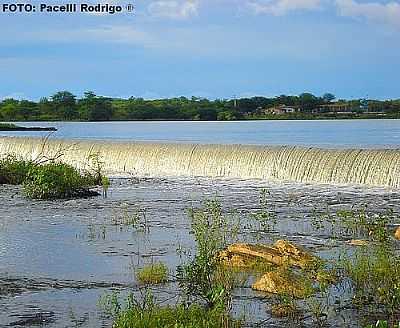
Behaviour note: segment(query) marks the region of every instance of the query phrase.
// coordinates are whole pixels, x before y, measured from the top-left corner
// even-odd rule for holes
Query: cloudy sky
[[[60,90],[69,90],[79,95],[89,89],[101,95],[128,97],[135,96],[150,98],[194,95],[212,98],[229,98],[235,96],[294,94],[309,92],[319,95],[329,91],[340,97],[400,98],[400,0],[162,0],[156,1],[132,0],[137,12],[111,15],[75,14],[7,14],[0,12],[0,98],[11,97],[37,99]],[[124,5],[126,0],[108,2]]]

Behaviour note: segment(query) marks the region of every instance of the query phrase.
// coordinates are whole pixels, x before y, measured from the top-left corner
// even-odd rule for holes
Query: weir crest
[[[325,149],[288,146],[209,145],[148,143],[102,141],[47,140],[35,138],[0,137],[0,157],[11,154],[27,159],[35,159],[43,155],[50,157],[56,154],[63,154],[61,160],[81,169],[87,167],[88,159],[91,155],[98,153],[104,165],[104,170],[109,174],[132,174],[140,176],[185,176],[224,177],[246,179],[258,179],[314,183],[343,184],[357,184],[373,186],[400,188],[400,149],[380,149],[376,150],[358,149]]]

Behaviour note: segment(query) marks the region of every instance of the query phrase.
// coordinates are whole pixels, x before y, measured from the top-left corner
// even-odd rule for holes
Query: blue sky
[[[229,98],[235,95],[240,96],[292,94],[310,92],[319,95],[329,91],[342,98],[400,98],[400,1],[362,0],[168,0],[158,1],[132,0],[137,12],[111,15],[76,14],[12,14],[0,13],[0,98],[12,97],[34,99],[50,95],[59,90],[70,90],[79,96],[89,89],[100,95],[123,97],[137,96],[147,98],[170,97],[183,95],[216,98]],[[115,0],[108,2],[123,5],[128,2]]]

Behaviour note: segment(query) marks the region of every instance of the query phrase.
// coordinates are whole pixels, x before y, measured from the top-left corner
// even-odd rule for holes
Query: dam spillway
[[[99,141],[82,141],[53,139],[47,140],[36,138],[0,137],[0,158],[10,153],[25,159],[34,160],[42,156],[52,157],[63,154],[59,159],[80,169],[87,169],[89,157],[94,154],[98,154],[106,174],[130,174],[138,176],[184,176],[223,177],[245,179],[258,179],[312,183],[345,184],[356,184],[385,187],[400,188],[400,149],[380,149],[376,150],[358,149],[324,149],[293,146],[256,146],[234,145],[214,145],[149,143]]]

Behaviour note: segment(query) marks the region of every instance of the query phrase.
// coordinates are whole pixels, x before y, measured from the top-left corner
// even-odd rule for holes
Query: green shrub
[[[35,165],[30,168],[23,184],[24,191],[27,196],[34,199],[54,199],[82,197],[98,195],[98,193],[90,190],[96,183],[95,178],[89,174],[83,175],[77,170],[71,166],[63,163],[47,163],[49,164]]]
[[[167,281],[168,275],[168,268],[165,264],[161,263],[156,263],[147,266],[137,271],[136,276],[137,279],[140,283],[145,284],[159,284],[164,283]]]
[[[19,160],[14,156],[10,155],[0,160],[0,184],[10,184],[15,185],[22,184],[26,177],[29,171],[34,165],[34,163],[30,161]]]

